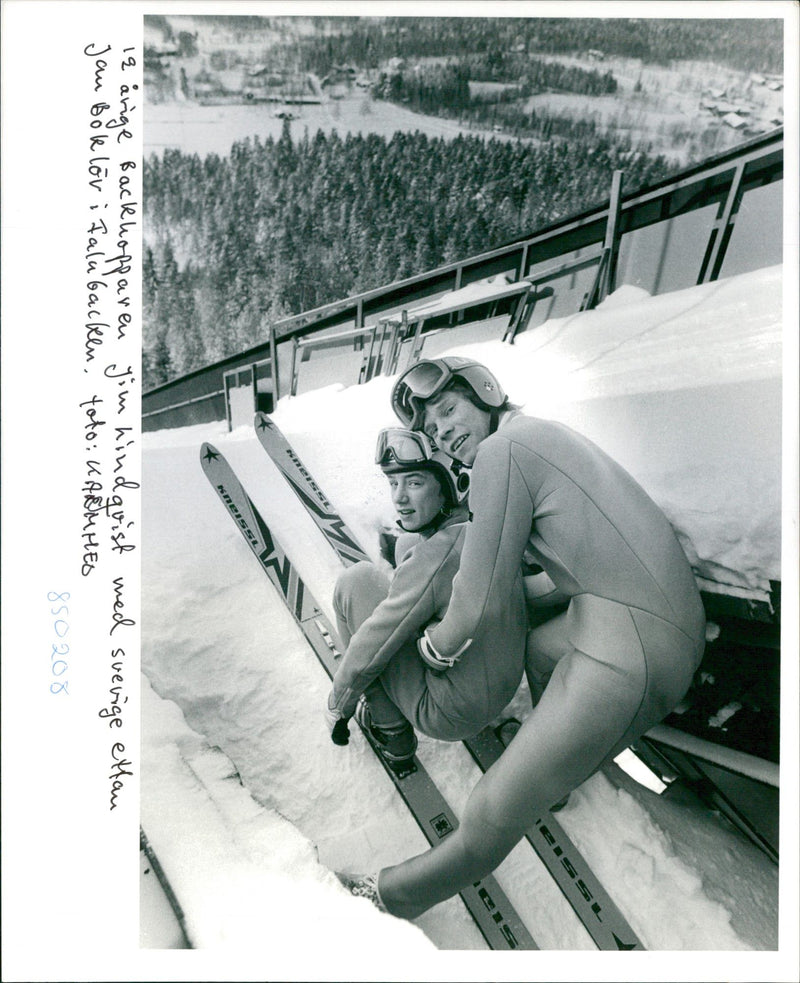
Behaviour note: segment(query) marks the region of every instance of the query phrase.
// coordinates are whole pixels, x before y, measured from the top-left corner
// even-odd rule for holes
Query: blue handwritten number
[[[61,656],[67,655],[70,650],[69,644],[62,641],[58,643],[51,643],[51,673],[59,678],[68,670],[68,664]],[[51,591],[46,595],[50,603],[61,602],[61,606],[57,609],[51,607],[50,611],[51,615],[69,614],[69,608],[65,602],[70,600],[70,592],[57,592]],[[69,624],[61,618],[57,618],[53,623],[53,631],[62,640],[69,631]],[[69,695],[68,688],[68,681],[50,682],[50,692],[54,694],[63,693]]]

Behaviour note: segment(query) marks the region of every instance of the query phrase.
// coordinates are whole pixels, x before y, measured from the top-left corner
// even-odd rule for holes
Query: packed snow
[[[193,945],[235,951],[262,944],[265,931],[279,951],[297,951],[297,979],[311,942],[306,919],[314,918],[313,946],[326,954],[332,978],[403,978],[407,959],[434,949],[479,950],[486,946],[458,898],[437,906],[411,924],[377,912],[366,900],[350,898],[330,871],[372,871],[423,851],[428,845],[359,733],[345,749],[331,744],[322,713],[329,680],[200,470],[199,447],[207,439],[224,453],[328,615],[338,561],[256,440],[252,428],[213,424],[144,434],[144,539],[142,585],[143,750],[142,823],[183,906]],[[772,268],[658,297],[624,286],[596,310],[545,323],[508,345],[496,340],[459,347],[457,331],[432,336],[423,354],[466,353],[489,365],[525,412],[561,420],[595,440],[630,470],[664,509],[704,585],[761,597],[781,572],[781,268]],[[778,869],[716,813],[644,788],[615,764],[577,789],[558,818],[649,950],[769,950],[778,948]],[[273,418],[374,559],[379,562],[378,533],[395,521],[385,480],[371,462],[377,429],[394,421],[388,402],[392,378],[378,378],[362,386],[331,385],[278,402]],[[495,873],[498,881],[543,950],[594,951],[590,938],[527,843],[520,844]],[[421,738],[419,756],[458,814],[480,774],[463,746]],[[530,707],[524,683],[508,710],[521,717]],[[369,958],[382,951],[379,969]]]

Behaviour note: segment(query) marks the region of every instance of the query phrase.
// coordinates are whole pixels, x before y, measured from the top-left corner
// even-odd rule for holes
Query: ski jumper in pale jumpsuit
[[[437,651],[447,656],[493,621],[518,573],[523,553],[535,560],[555,584],[556,594],[569,600],[566,610],[528,634],[528,676],[542,679],[542,695],[499,761],[480,780],[467,803],[460,827],[432,850],[380,873],[380,890],[390,911],[411,918],[494,869],[542,813],[671,711],[687,690],[703,653],[705,616],[691,568],[666,517],[633,478],[592,442],[563,425],[507,411],[497,431],[481,442],[472,468],[470,504],[473,513],[446,616],[428,634]]]
[[[503,599],[496,604],[494,618],[477,629],[469,653],[446,674],[427,667],[417,652],[416,639],[432,620],[441,618],[447,610],[465,536],[467,511],[463,508],[447,519],[430,537],[400,536],[397,552],[401,558],[391,581],[374,565],[365,561],[349,568],[338,578],[334,598],[339,634],[347,649],[334,677],[331,708],[350,717],[362,692],[366,695],[375,724],[389,725],[406,718],[418,731],[440,740],[455,741],[476,734],[501,712],[514,695],[523,677],[526,641],[526,615],[520,567],[510,579]]]

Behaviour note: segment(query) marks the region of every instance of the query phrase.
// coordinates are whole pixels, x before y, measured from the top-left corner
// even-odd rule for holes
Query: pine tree
[[[390,137],[306,133],[294,142],[287,121],[279,139],[240,141],[228,157],[187,155],[172,151],[145,161],[145,254],[143,260],[144,359],[149,379],[161,380],[204,359],[210,362],[264,338],[264,310],[296,313],[474,254],[606,199],[611,170],[621,165],[626,173],[626,193],[667,175],[667,161],[630,150],[622,141],[598,138],[591,125],[577,126],[571,121],[525,114],[524,122],[551,133],[550,141],[536,145],[460,136],[450,140],[399,132]],[[500,106],[505,120],[514,107]]]

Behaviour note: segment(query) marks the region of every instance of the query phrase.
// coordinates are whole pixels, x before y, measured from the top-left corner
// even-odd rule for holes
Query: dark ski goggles
[[[425,362],[413,366],[404,373],[395,385],[392,395],[392,404],[394,412],[407,427],[420,427],[425,402],[442,391],[454,377],[453,371],[443,362]]]
[[[394,464],[402,466],[420,465],[431,461],[434,453],[434,449],[429,439],[424,433],[400,428],[386,428],[380,431],[376,445],[375,462],[378,466],[385,467]]]

